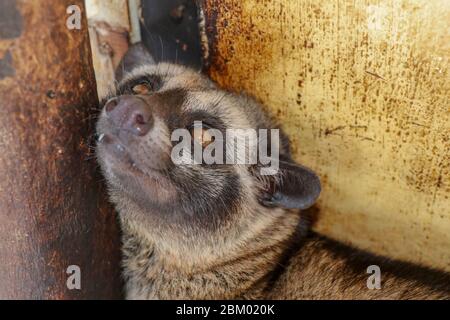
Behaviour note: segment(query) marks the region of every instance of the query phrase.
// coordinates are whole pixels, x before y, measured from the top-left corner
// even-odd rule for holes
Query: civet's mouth
[[[136,163],[131,156],[129,151],[122,142],[120,142],[118,138],[113,136],[112,134],[101,134],[97,142],[99,150],[106,156],[107,161],[111,162],[115,166],[121,167],[122,169],[133,170],[139,170]]]
[[[112,133],[107,133],[98,135],[97,145],[98,151],[101,156],[108,164],[112,170],[120,172],[129,172],[138,175],[145,175],[153,177],[153,178],[162,176],[165,171],[160,168],[152,167],[152,163],[147,163],[143,165],[136,159],[133,150],[133,142],[126,143],[121,141],[121,139]]]

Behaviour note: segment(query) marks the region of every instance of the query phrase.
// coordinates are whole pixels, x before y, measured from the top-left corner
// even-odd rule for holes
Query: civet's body
[[[108,184],[110,196],[118,211],[123,229],[123,268],[126,281],[126,293],[128,299],[262,299],[417,299],[450,299],[450,277],[443,273],[369,255],[310,232],[307,221],[301,218],[299,211],[312,206],[320,192],[320,181],[312,171],[293,162],[290,157],[288,141],[282,133],[276,146],[280,153],[279,171],[274,175],[262,175],[257,164],[214,165],[196,164],[175,165],[171,157],[173,143],[170,133],[181,128],[191,129],[196,120],[204,123],[202,138],[196,143],[205,144],[207,129],[212,128],[224,132],[228,129],[269,129],[278,128],[267,116],[259,104],[247,96],[231,94],[220,89],[211,81],[197,72],[172,64],[148,64],[144,61],[136,61],[140,66],[126,74],[102,111],[97,129],[101,138],[98,144],[97,155]],[[381,290],[372,286],[367,269],[374,265],[381,269]]]

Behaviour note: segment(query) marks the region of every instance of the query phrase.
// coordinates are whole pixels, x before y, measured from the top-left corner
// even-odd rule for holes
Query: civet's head
[[[105,103],[98,122],[97,133],[99,137],[97,155],[108,184],[111,197],[122,217],[156,233],[173,233],[179,230],[186,237],[199,237],[205,233],[209,234],[226,229],[241,233],[263,221],[270,222],[284,213],[283,208],[302,209],[312,206],[320,192],[320,181],[313,172],[291,161],[287,140],[281,132],[278,139],[271,139],[271,129],[276,129],[256,101],[246,96],[233,94],[220,89],[204,75],[184,67],[172,64],[147,64],[141,61],[136,61],[140,66],[125,74],[112,96]],[[279,151],[278,169],[271,174],[262,174],[261,169],[270,165],[260,163],[227,163],[226,158],[240,153],[227,148],[230,143],[226,137],[232,129],[253,129],[258,135],[246,135],[243,144],[235,141],[235,146],[248,150],[262,140],[267,140],[267,156],[276,155],[275,149]],[[204,151],[208,147],[213,154],[222,152],[225,160],[221,163],[190,162],[185,160],[194,159],[194,147]],[[191,140],[183,146],[192,146],[192,152],[180,148],[175,154],[185,161],[181,163],[174,161],[174,148],[179,148],[182,139],[175,132],[190,133]],[[259,129],[269,129],[267,137],[261,137]],[[222,147],[211,150],[214,143]],[[181,139],[172,142],[174,135]],[[244,137],[239,132],[236,140]]]

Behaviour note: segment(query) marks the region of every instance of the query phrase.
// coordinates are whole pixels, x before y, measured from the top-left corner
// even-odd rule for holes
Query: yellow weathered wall
[[[450,2],[446,0],[414,1],[361,0],[347,1],[307,1],[205,0],[203,4],[209,48],[206,54],[210,65],[208,69],[211,76],[225,87],[250,92],[266,104],[272,113],[276,115],[291,138],[296,160],[316,170],[322,178],[323,191],[319,204],[319,219],[316,229],[323,233],[377,253],[450,270],[450,83],[449,76],[450,42]]]

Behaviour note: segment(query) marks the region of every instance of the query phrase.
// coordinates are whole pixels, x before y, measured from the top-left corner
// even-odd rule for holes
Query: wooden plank
[[[129,38],[132,31],[131,22],[129,16],[129,10],[128,1],[120,0],[112,0],[108,1],[100,0],[88,0],[86,5],[91,43],[93,61],[97,84],[98,95],[101,99],[107,96],[115,86],[115,72],[121,60],[127,51],[129,46]],[[133,7],[135,11],[138,8]]]

